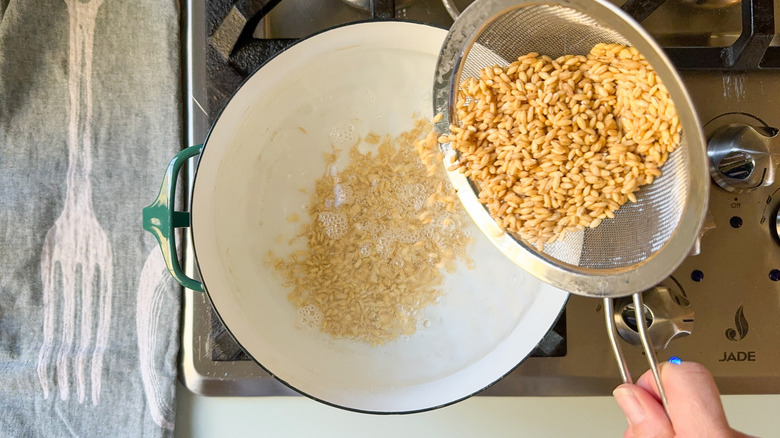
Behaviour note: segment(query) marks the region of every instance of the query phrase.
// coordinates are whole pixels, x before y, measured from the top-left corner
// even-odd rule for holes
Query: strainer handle
[[[612,298],[604,298],[603,301],[604,302],[605,320],[607,328],[607,332],[614,355],[617,361],[622,380],[625,383],[633,383],[631,375],[625,360],[621,346],[618,340],[618,334],[614,319],[614,303]]]
[[[632,296],[636,314],[637,326],[640,338],[648,363],[653,375],[662,402],[668,417],[669,414],[667,400],[660,377],[656,354],[651,341],[648,335],[648,330],[644,316],[644,305],[641,293],[636,293]],[[619,338],[614,319],[614,303],[612,298],[604,298],[605,319],[607,327],[608,336],[624,383],[633,383],[629,370],[618,339]]]
[[[667,399],[662,384],[655,350],[649,337],[647,325],[644,316],[644,306],[642,293],[634,293],[633,300],[638,323],[637,325],[640,337],[646,357],[653,374],[655,382],[665,410],[668,417],[669,413]]]

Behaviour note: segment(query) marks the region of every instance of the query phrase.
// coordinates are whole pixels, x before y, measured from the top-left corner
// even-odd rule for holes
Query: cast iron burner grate
[[[209,125],[213,124],[222,108],[245,79],[273,57],[297,41],[289,38],[260,39],[253,36],[255,29],[266,14],[282,0],[206,1],[206,61],[208,109]],[[675,66],[680,70],[703,70],[742,71],[780,68],[780,47],[769,46],[774,34],[774,0],[742,0],[742,32],[733,45],[725,47],[670,47],[665,49]],[[211,307],[211,325],[210,342],[212,361],[230,361],[249,360],[248,356],[233,339]],[[532,353],[532,357],[560,357],[566,355],[566,318],[564,312],[551,330]],[[621,8],[641,23],[660,6],[665,0],[628,0]],[[394,0],[370,0],[370,17],[375,20],[394,19],[396,9]]]
[[[234,339],[212,310],[211,329],[211,360],[218,361],[230,361],[251,360]],[[562,357],[566,355],[566,320],[564,311],[558,319],[551,330],[547,333],[537,346],[532,352],[530,357]]]
[[[281,0],[270,1],[211,1],[206,4],[206,27],[208,38],[206,58],[208,104],[210,109],[223,108],[233,94],[244,80],[266,62],[295,42],[297,39],[256,39],[252,34],[260,19]],[[210,307],[211,330],[210,337],[211,359],[215,361],[235,361],[250,360],[249,356],[245,353],[222,323],[214,310]],[[534,350],[530,357],[561,357],[566,355],[566,320],[564,311],[553,327]],[[379,20],[393,18],[395,9],[393,1],[372,1],[370,7],[371,18]],[[213,124],[219,112],[209,110],[209,124]]]

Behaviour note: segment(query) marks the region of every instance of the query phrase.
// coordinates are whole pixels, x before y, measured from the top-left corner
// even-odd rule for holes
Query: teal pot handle
[[[177,178],[182,165],[189,159],[201,152],[203,145],[195,145],[187,148],[178,153],[169,164],[157,198],[153,203],[143,209],[143,228],[155,236],[161,248],[166,265],[172,276],[184,287],[197,291],[203,292],[204,288],[202,283],[187,276],[181,267],[178,257],[175,243],[174,228],[190,227],[190,212],[174,211],[174,204]]]

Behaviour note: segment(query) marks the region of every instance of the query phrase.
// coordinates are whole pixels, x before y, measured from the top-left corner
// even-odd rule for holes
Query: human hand
[[[624,435],[625,438],[708,437],[722,437],[735,438],[748,436],[731,428],[728,424],[717,387],[712,376],[704,366],[694,362],[682,362],[678,364],[664,363],[660,364],[661,380],[664,388],[669,410],[669,417],[665,412],[652,374],[649,370],[634,384],[623,384],[617,387],[613,393],[617,401],[627,418],[629,425]]]

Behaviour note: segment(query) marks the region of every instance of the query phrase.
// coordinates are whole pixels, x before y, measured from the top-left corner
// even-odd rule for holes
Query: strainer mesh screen
[[[663,175],[636,193],[638,203],[625,203],[617,212],[614,219],[605,219],[599,227],[570,235],[564,241],[546,245],[543,252],[559,261],[585,268],[609,269],[627,267],[641,263],[654,255],[672,236],[679,223],[687,202],[688,175],[687,170],[688,157],[684,132],[681,143],[662,168]],[[548,5],[527,5],[503,14],[485,26],[462,62],[460,82],[468,77],[478,77],[478,71],[487,66],[496,65],[505,66],[520,56],[533,51],[555,58],[567,54],[586,55],[596,43],[617,43],[631,45],[620,34],[604,26],[589,16],[570,8]]]

